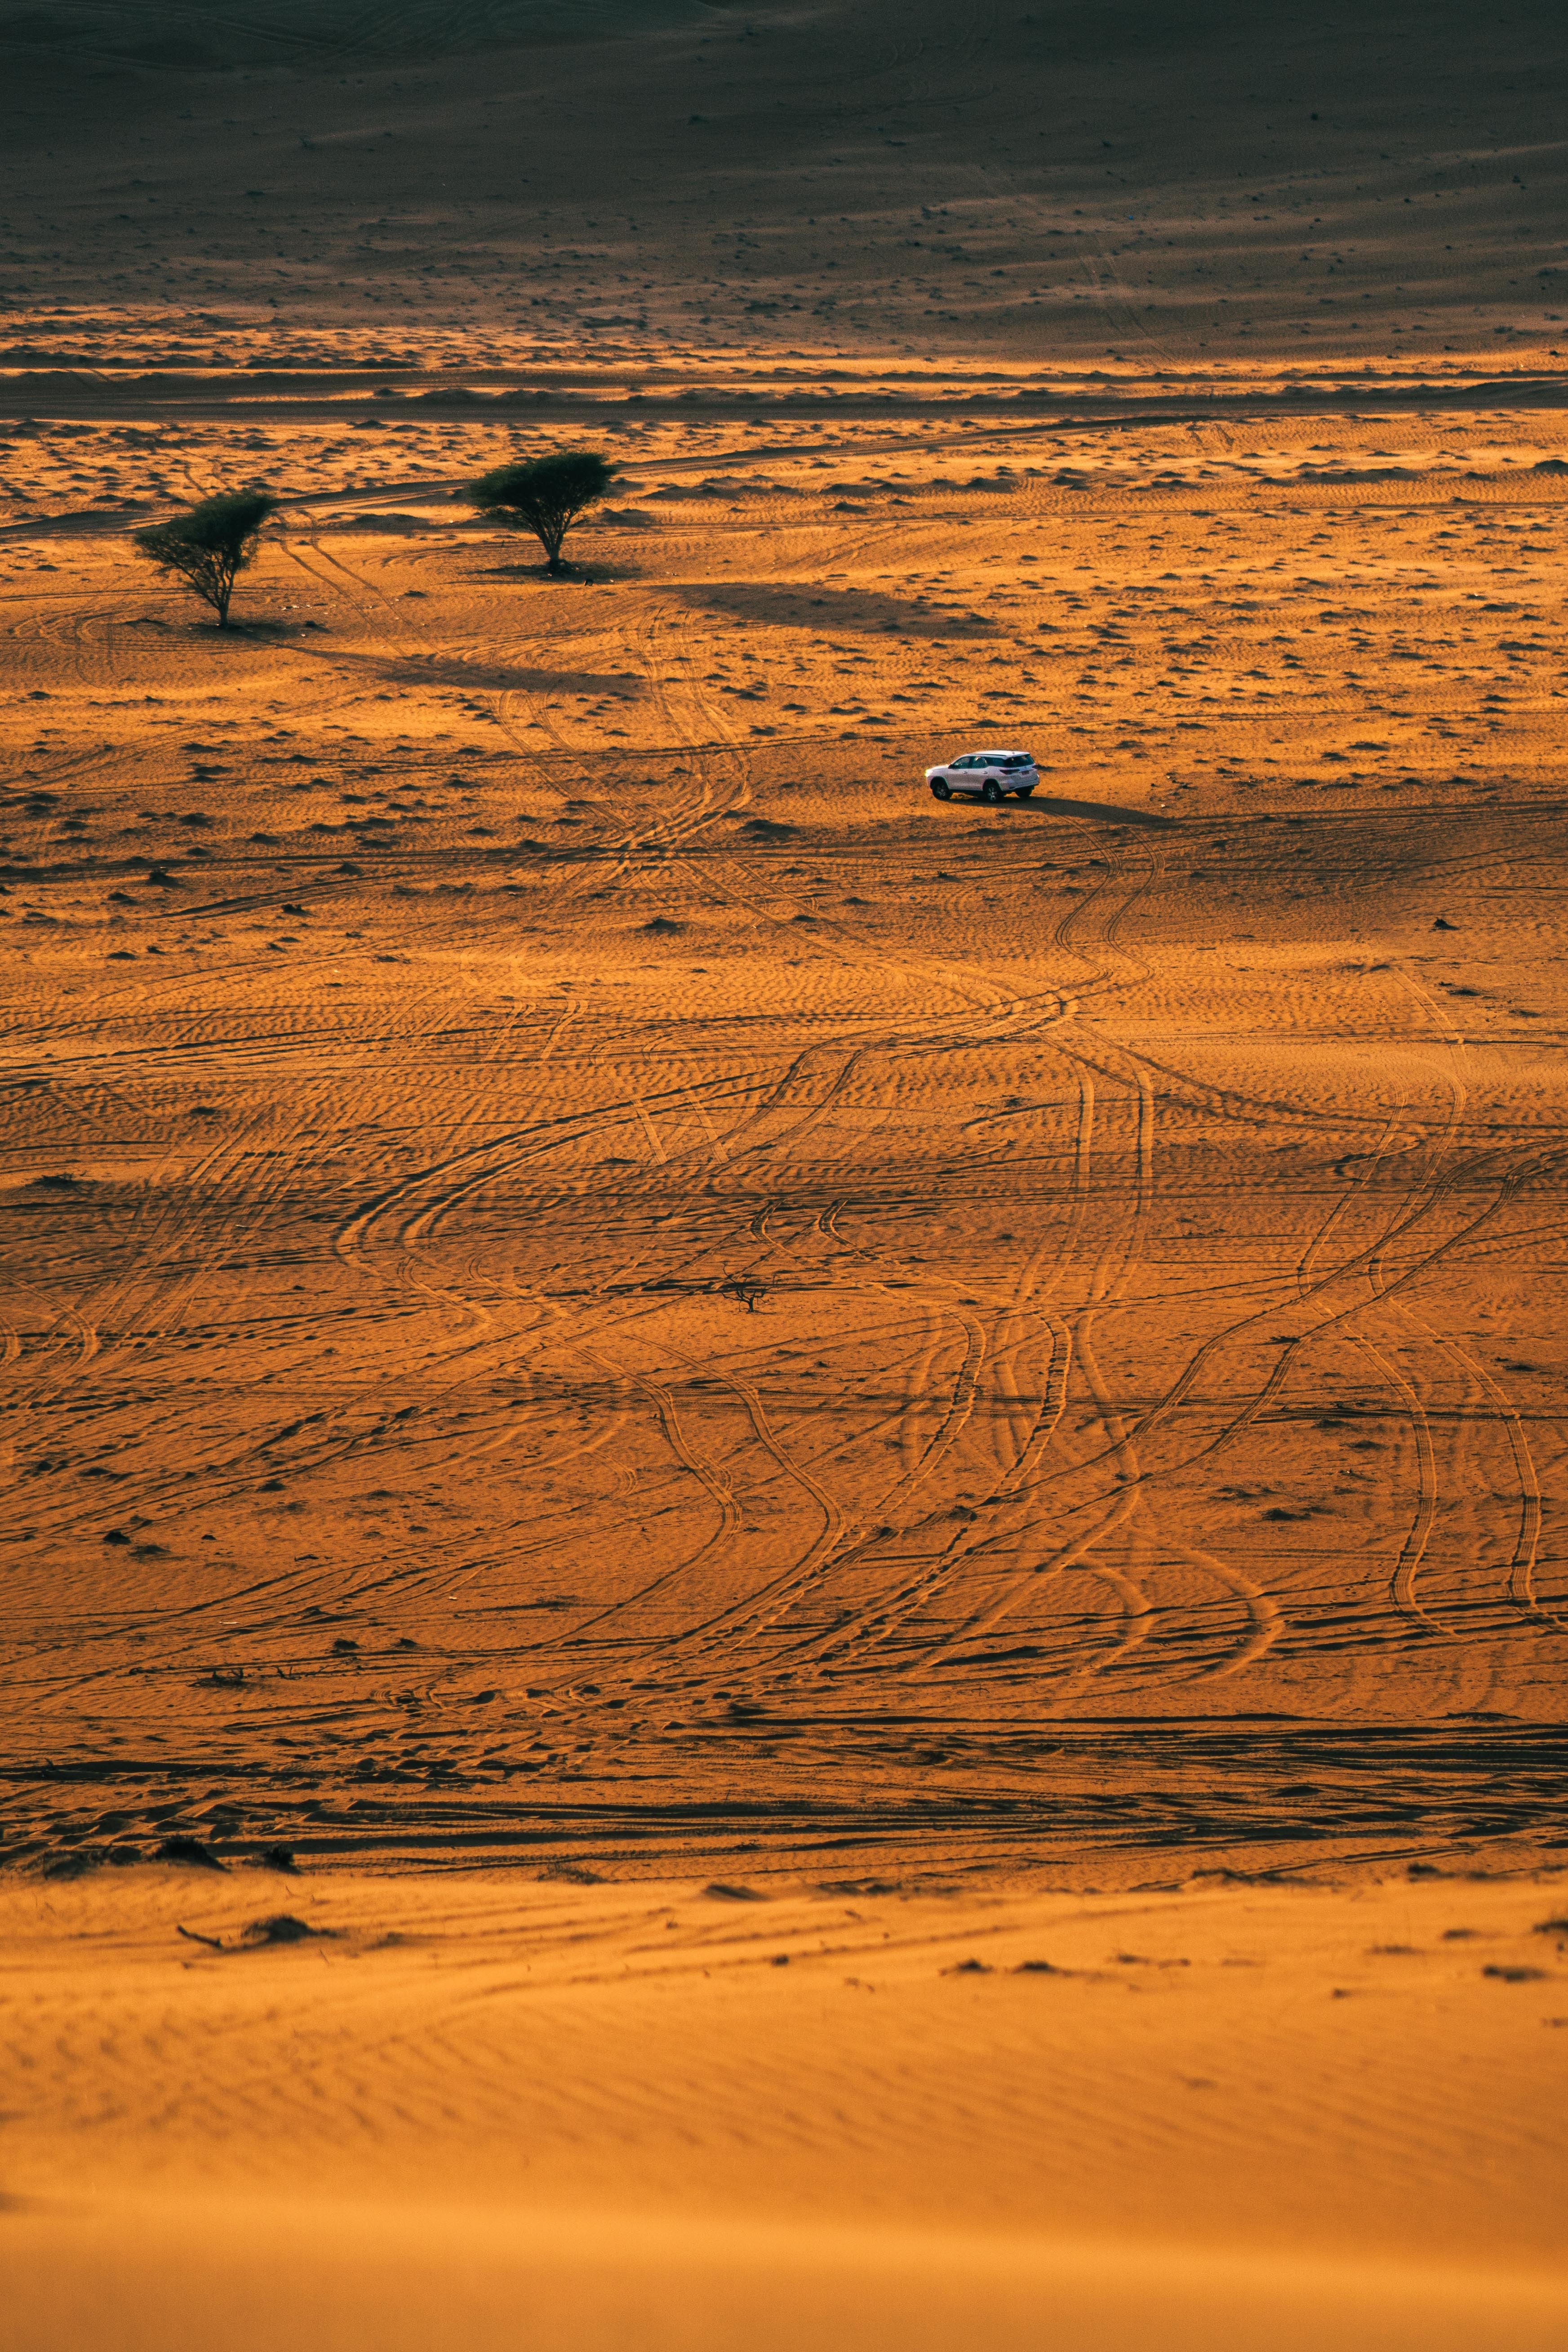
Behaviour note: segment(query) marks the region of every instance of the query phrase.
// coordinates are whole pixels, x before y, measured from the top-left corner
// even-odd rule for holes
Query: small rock
[[[155,1850],[154,1860],[221,1872],[226,1866],[203,1842],[187,1835],[175,1835],[164,1840]]]
[[[100,1849],[78,1849],[53,1857],[43,1865],[42,1876],[49,1880],[71,1880],[86,1875],[98,1867],[104,1857]]]
[[[251,1922],[244,1931],[246,1941],[253,1945],[282,1945],[330,1935],[332,1931],[315,1928],[292,1915],[276,1915]]]

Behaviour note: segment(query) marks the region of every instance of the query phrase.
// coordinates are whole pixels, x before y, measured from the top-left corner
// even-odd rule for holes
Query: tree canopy
[[[606,497],[613,484],[616,468],[601,456],[588,451],[563,451],[543,457],[498,467],[472,483],[467,494],[471,502],[486,513],[513,528],[532,530],[545,551],[549,574],[558,577],[563,570],[560,551],[567,531],[580,514]]]
[[[133,541],[139,552],[163,572],[176,574],[216,613],[218,628],[227,628],[230,602],[237,576],[253,562],[261,528],[280,504],[269,491],[254,489],[216,495],[168,521],[135,532]]]

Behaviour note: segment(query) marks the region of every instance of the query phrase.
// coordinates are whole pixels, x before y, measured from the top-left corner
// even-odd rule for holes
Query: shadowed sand
[[[0,352],[0,917],[5,1568],[0,1780],[8,2069],[0,2253],[26,2352],[169,2345],[730,2347],[1561,2345],[1564,1969],[1563,664],[1563,26],[1560,11],[969,8],[657,6],[211,12],[18,5],[0,12],[13,121]],[[132,528],[251,479],[283,501],[222,636],[130,551]],[[621,473],[559,583],[464,499],[479,473],[561,444],[605,449]],[[1028,805],[937,804],[923,768],[984,740],[1033,750],[1043,782]]]

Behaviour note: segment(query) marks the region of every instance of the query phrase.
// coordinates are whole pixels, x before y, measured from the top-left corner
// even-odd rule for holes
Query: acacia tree
[[[280,503],[271,493],[258,489],[216,495],[171,520],[134,533],[136,551],[163,572],[178,576],[216,613],[218,628],[227,629],[230,602],[237,576],[253,562],[262,527]]]
[[[558,578],[564,571],[560,551],[567,531],[579,515],[605,498],[612,487],[616,468],[596,453],[567,450],[533,460],[500,467],[473,482],[466,495],[486,515],[512,528],[532,530],[545,551],[548,574]]]

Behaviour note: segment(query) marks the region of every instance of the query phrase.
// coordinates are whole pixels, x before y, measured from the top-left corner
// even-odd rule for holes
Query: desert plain
[[[661,5],[214,8],[6,5],[0,430],[5,1476],[0,2284],[22,2352],[184,2346],[615,2352],[1151,2346],[1561,2352],[1568,1990],[1563,513],[1568,499],[1563,25],[1553,9]],[[221,488],[279,498],[226,630],[136,556],[132,532]],[[464,495],[489,467],[579,446],[618,469],[558,579]],[[1000,741],[1039,762],[1029,801],[937,803],[926,766]]]

